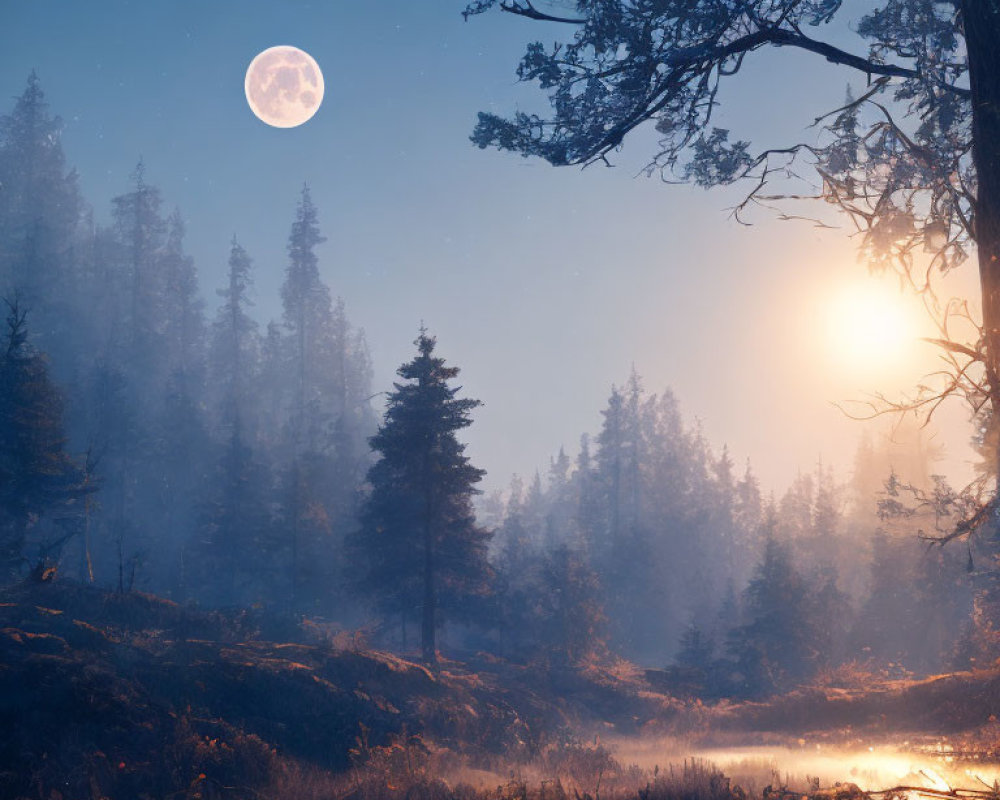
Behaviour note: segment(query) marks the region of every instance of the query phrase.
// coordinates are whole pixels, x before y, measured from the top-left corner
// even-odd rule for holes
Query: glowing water
[[[946,792],[955,789],[991,789],[1000,778],[1000,763],[958,761],[948,754],[950,749],[944,742],[934,747],[911,747],[908,742],[897,747],[886,745],[851,748],[817,744],[793,746],[750,746],[684,749],[675,743],[624,740],[607,743],[622,764],[633,764],[651,770],[658,766],[663,769],[693,758],[714,764],[736,783],[746,788],[759,790],[768,785],[783,785],[796,790],[807,788],[816,779],[823,788],[838,783],[853,783],[864,790],[882,790],[900,786],[917,787]]]

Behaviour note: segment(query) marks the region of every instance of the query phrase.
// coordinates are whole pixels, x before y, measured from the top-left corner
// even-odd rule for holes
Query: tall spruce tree
[[[398,369],[397,374],[407,382],[394,384],[382,425],[369,442],[380,457],[367,473],[371,491],[363,508],[355,545],[362,567],[358,584],[383,612],[404,614],[417,606],[421,609],[422,656],[426,662],[436,663],[436,632],[442,612],[454,614],[462,602],[486,592],[490,571],[487,559],[487,545],[491,534],[477,525],[471,501],[485,472],[471,465],[455,432],[471,424],[470,411],[482,404],[477,400],[456,398],[459,388],[448,385],[460,370],[433,356],[436,340],[421,329],[415,358]]]
[[[193,529],[199,516],[198,506],[210,474],[213,457],[207,433],[207,421],[204,408],[206,330],[202,299],[198,296],[197,273],[193,259],[183,251],[184,226],[180,211],[176,210],[167,221],[167,233],[162,250],[157,256],[160,285],[156,302],[163,314],[157,350],[166,370],[162,390],[158,392],[156,413],[150,419],[152,438],[152,476],[157,492],[152,496],[157,523],[145,526],[156,536],[156,568],[161,586],[177,588],[182,595],[187,592],[190,566],[184,553],[183,538],[176,533]]]
[[[165,248],[168,224],[161,214],[162,199],[159,189],[146,182],[144,163],[140,160],[131,176],[132,189],[112,199],[112,212],[120,272],[125,284],[125,307],[120,310],[125,319],[124,363],[135,374],[144,376],[143,385],[143,402],[148,402],[159,393],[166,365],[162,363],[161,341],[163,324],[161,255]]]
[[[67,336],[66,320],[71,315],[66,305],[72,301],[72,252],[82,208],[75,171],[66,168],[61,140],[62,121],[50,114],[37,75],[32,71],[25,89],[9,115],[0,116],[0,280],[33,309],[34,328],[41,333],[44,347],[49,350],[56,344],[66,347],[59,339]]]
[[[209,357],[213,383],[215,412],[222,429],[231,435],[235,430],[257,429],[247,418],[246,408],[251,390],[251,380],[257,367],[260,344],[257,324],[248,311],[253,304],[250,296],[253,287],[252,264],[250,257],[234,236],[231,245],[228,267],[227,287],[216,291],[223,301],[213,323]]]
[[[332,383],[330,361],[332,326],[332,304],[329,287],[321,280],[315,248],[325,240],[319,229],[317,210],[311,199],[308,187],[304,185],[288,241],[289,261],[282,289],[283,319],[287,335],[284,341],[281,384],[288,389],[286,398],[288,413],[285,447],[289,457],[282,474],[283,522],[289,534],[290,596],[292,610],[298,612],[330,590],[332,581],[322,565],[334,563],[331,548],[333,531],[322,484],[329,467],[334,403],[341,394]]]
[[[222,301],[213,324],[209,356],[215,418],[224,442],[212,475],[197,537],[193,548],[199,565],[223,579],[202,582],[201,595],[215,602],[227,604],[262,600],[263,589],[273,584],[274,561],[281,549],[271,522],[269,504],[272,498],[271,476],[254,451],[257,418],[251,397],[259,370],[260,337],[257,324],[251,317],[253,282],[251,258],[234,236],[231,243],[226,287],[216,291]]]
[[[329,389],[326,372],[332,332],[332,303],[329,288],[321,281],[315,247],[327,240],[320,234],[316,207],[312,201],[308,187],[304,185],[288,241],[289,262],[281,291],[285,324],[290,340],[292,395],[290,411],[294,453],[300,455],[305,441],[314,439],[320,434],[329,412]]]

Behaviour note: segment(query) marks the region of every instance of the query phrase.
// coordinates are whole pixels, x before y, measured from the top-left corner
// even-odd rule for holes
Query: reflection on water
[[[959,760],[954,758],[947,743],[941,742],[933,746],[911,746],[908,742],[896,747],[884,745],[848,749],[831,745],[769,746],[681,749],[675,743],[623,740],[607,743],[622,764],[635,764],[646,769],[665,768],[692,758],[714,763],[736,783],[756,792],[768,785],[781,785],[796,790],[805,790],[817,782],[824,788],[848,781],[867,791],[878,791],[900,786],[920,787],[939,792],[948,792],[954,789],[981,790],[993,789],[1000,776],[1000,764]]]

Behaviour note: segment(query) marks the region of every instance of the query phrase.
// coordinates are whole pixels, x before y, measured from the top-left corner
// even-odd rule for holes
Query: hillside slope
[[[162,599],[138,593],[120,595],[65,582],[21,584],[0,593],[0,797],[45,796],[51,788],[69,796],[156,797],[211,778],[220,785],[266,784],[270,773],[288,761],[339,772],[352,764],[352,751],[418,738],[422,747],[446,748],[476,763],[531,757],[545,741],[564,735],[568,728],[601,718],[629,731],[668,709],[669,701],[606,675],[542,671],[485,659],[475,666],[444,661],[436,672],[383,651],[338,649],[294,628],[287,642],[265,641],[243,618],[188,610]]]
[[[1000,706],[1000,671],[980,671],[870,689],[805,689],[764,702],[704,704],[670,698],[650,688],[650,674],[622,666],[555,669],[550,665],[517,665],[479,654],[462,663],[444,661],[436,671],[382,651],[336,648],[306,628],[285,625],[283,641],[271,641],[246,616],[199,612],[141,593],[120,595],[66,582],[18,585],[0,592],[0,798],[253,797],[291,771],[306,769],[328,776],[369,763],[404,759],[409,770],[415,754],[442,753],[465,765],[498,771],[544,754],[555,744],[604,732],[620,737],[669,734],[689,742],[758,741],[762,738],[938,735],[988,751]]]

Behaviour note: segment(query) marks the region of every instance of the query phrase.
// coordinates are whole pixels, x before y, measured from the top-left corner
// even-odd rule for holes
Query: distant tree
[[[705,524],[712,532],[712,562],[713,584],[721,588],[721,578],[735,575],[744,562],[747,555],[736,521],[735,511],[738,504],[737,486],[733,472],[733,464],[728,448],[724,445],[722,455],[717,459],[708,457],[709,471],[706,489],[709,518]]]
[[[288,242],[289,260],[284,283],[281,290],[284,314],[283,319],[290,341],[292,399],[290,412],[295,447],[302,449],[307,439],[315,439],[323,422],[323,384],[327,376],[324,369],[329,360],[330,339],[332,332],[332,303],[329,288],[321,281],[315,248],[326,240],[319,231],[317,210],[306,185],[302,190]]]
[[[728,662],[715,657],[715,642],[703,628],[695,623],[690,623],[683,631],[679,639],[677,652],[673,664],[668,666],[665,671],[668,692],[680,695],[703,697],[726,696],[728,687],[726,683]]]
[[[212,325],[208,355],[211,379],[208,388],[222,445],[217,454],[187,559],[194,584],[192,594],[219,605],[262,600],[263,587],[272,588],[275,565],[280,559],[268,506],[272,498],[269,473],[253,454],[252,396],[258,363],[259,343],[257,324],[249,314],[253,284],[252,260],[234,236],[231,242],[226,285],[216,293],[223,299]]]
[[[812,517],[814,505],[815,491],[812,474],[799,472],[781,499],[778,508],[778,522],[783,538],[787,540],[803,540],[809,537],[813,529],[813,521]]]
[[[854,575],[865,571],[863,567],[865,544],[852,541],[846,535],[842,511],[842,488],[837,485],[832,471],[820,461],[813,473],[799,473],[782,498],[779,507],[778,526],[781,538],[790,545],[795,563],[806,573],[813,567],[821,569],[843,564],[849,571],[853,580]]]
[[[264,402],[277,411],[282,431],[276,456],[281,466],[281,518],[289,536],[293,608],[312,607],[317,613],[327,613],[341,598],[343,583],[337,576],[343,574],[344,535],[356,525],[358,490],[369,462],[365,441],[376,427],[370,404],[370,365],[363,333],[351,330],[343,301],[333,302],[330,289],[320,276],[317,247],[325,241],[320,231],[317,210],[307,186],[303,186],[287,243],[288,263],[281,291],[284,335],[274,338],[270,327],[263,348],[261,392]]]
[[[309,446],[279,472],[278,500],[279,504],[278,520],[286,538],[284,545],[275,554],[277,563],[287,564],[288,588],[282,592],[288,597],[292,613],[329,614],[334,609],[337,595],[343,587],[342,541],[336,537],[339,525],[354,525],[354,520],[337,519],[331,506],[331,494],[325,490],[332,464],[329,455]]]
[[[157,412],[151,420],[152,438],[151,459],[155,474],[150,477],[158,489],[153,499],[161,510],[155,512],[162,526],[157,532],[156,559],[158,569],[162,574],[161,586],[176,586],[184,592],[187,569],[183,559],[184,537],[176,533],[195,529],[214,457],[208,434],[204,400],[205,384],[206,328],[194,261],[183,249],[184,226],[179,209],[167,219],[167,233],[162,251],[157,256],[160,289],[156,304],[162,309],[163,321],[157,348],[166,370],[159,396]]]
[[[892,534],[880,528],[872,538],[869,590],[853,622],[851,637],[854,651],[862,653],[876,665],[882,667],[903,665],[910,670],[928,673],[946,667],[965,624],[970,621],[972,584],[967,573],[967,552],[934,548],[930,550],[913,535],[912,522]],[[977,619],[967,633],[980,641],[986,641]],[[979,663],[990,663],[1000,653],[998,649]],[[967,662],[957,666],[965,668],[973,665]]]
[[[330,516],[324,504],[323,477],[328,470],[334,407],[341,393],[331,381],[332,302],[329,287],[321,280],[316,247],[326,241],[319,230],[318,215],[308,187],[303,185],[287,244],[288,262],[281,290],[285,335],[280,343],[276,388],[283,401],[285,416],[284,455],[287,460],[282,466],[282,522],[289,535],[290,602],[293,612],[300,612],[310,600],[317,600],[315,589],[321,583],[330,585],[332,576],[323,574],[324,561],[333,567],[335,555],[332,548],[323,548],[321,542],[330,543],[332,530]]]
[[[700,670],[706,674],[711,666],[715,649],[714,641],[697,625],[692,624],[685,629],[680,639],[676,662],[678,666]]]
[[[771,535],[767,538],[762,559],[745,591],[743,600],[744,622],[730,633],[727,646],[744,678],[745,691],[753,696],[787,688],[811,675],[815,669],[819,654],[816,648],[816,634],[810,590],[805,580],[792,564],[788,549]]]
[[[343,300],[339,298],[333,308],[330,362],[333,378],[332,415],[330,461],[327,480],[323,488],[331,514],[341,519],[355,519],[358,511],[359,487],[371,462],[367,441],[378,425],[371,403],[373,396],[371,389],[372,369],[364,330],[351,330]]]
[[[261,339],[259,375],[256,387],[257,395],[255,405],[260,418],[261,436],[266,437],[271,445],[277,444],[278,435],[283,423],[284,396],[288,381],[285,366],[285,357],[286,343],[283,338],[280,325],[272,320],[268,324]]]
[[[275,566],[283,557],[268,505],[272,495],[268,471],[254,457],[238,426],[232,430],[211,478],[206,500],[202,507],[195,539],[188,554],[191,594],[218,606],[274,600]]]
[[[62,398],[49,379],[44,357],[29,345],[25,313],[17,301],[7,301],[6,331],[0,356],[0,567],[7,578],[16,574],[25,560],[24,550],[29,531],[45,514],[68,513],[74,502],[82,498],[89,490],[83,468],[66,452],[62,421]]]
[[[549,481],[550,489],[560,493],[564,490],[569,479],[570,467],[570,459],[561,445],[557,456],[550,459],[549,476]]]
[[[135,509],[136,517],[147,515],[153,518],[145,524],[151,535],[147,546],[155,558],[150,574],[161,591],[187,591],[187,566],[184,562],[185,533],[195,528],[212,470],[215,450],[207,431],[201,387],[195,386],[191,374],[180,366],[168,376],[160,411],[152,422],[154,435],[145,456],[151,463],[142,469],[145,483],[142,504]]]
[[[601,494],[596,473],[594,460],[591,450],[591,436],[585,432],[580,438],[579,452],[576,461],[576,468],[574,476],[576,507],[574,517],[582,539],[591,547],[598,541],[602,531],[602,523]]]
[[[925,630],[925,618],[913,612],[918,607],[917,590],[914,579],[915,543],[908,537],[893,537],[880,528],[873,537],[870,591],[860,609],[853,633],[858,650],[880,665],[909,661],[909,655],[923,637]]]
[[[88,564],[87,573],[90,580],[111,579],[107,569],[117,558],[120,563],[129,530],[128,511],[131,506],[132,485],[130,480],[132,457],[130,452],[139,424],[140,409],[134,403],[126,377],[120,365],[106,356],[88,364],[83,380],[76,386],[76,426],[84,435],[94,459],[97,475],[103,483],[99,502],[91,503],[93,510],[93,556],[84,554]]]
[[[623,391],[613,385],[606,409],[602,410],[603,424],[597,439],[599,447],[597,455],[597,476],[604,494],[607,515],[603,540],[595,543],[602,552],[611,554],[622,545],[626,537],[634,534],[638,516],[639,480],[639,453],[637,407],[640,391],[637,377],[633,374],[631,384]]]
[[[592,655],[602,655],[606,648],[607,622],[603,607],[603,593],[598,576],[584,553],[565,542],[557,542],[548,549],[530,541],[524,534],[519,513],[515,511],[507,517],[498,535],[504,538],[502,549],[495,562],[497,574],[494,583],[496,618],[501,637],[501,650],[505,655],[527,659],[541,658],[561,666],[575,665]]]
[[[837,529],[840,524],[842,515],[840,509],[841,503],[831,469],[819,463],[817,468],[816,487],[812,512],[812,536],[818,539],[832,538],[836,536]]]
[[[629,658],[650,662],[673,658],[678,640],[689,621],[706,627],[728,583],[743,585],[758,551],[757,531],[760,514],[760,494],[751,472],[737,484],[727,452],[715,458],[700,431],[685,431],[674,395],[646,396],[634,370],[623,390],[613,386],[593,455],[589,436],[583,436],[574,470],[564,452],[551,463],[547,489],[536,477],[526,493],[520,480],[513,484],[507,514],[496,539],[501,543],[501,577],[515,599],[527,592],[515,573],[534,556],[510,560],[507,545],[522,537],[546,554],[565,544],[596,574],[601,613],[607,616],[608,645]]]
[[[131,176],[131,190],[112,199],[112,211],[120,274],[124,284],[125,307],[118,310],[123,319],[115,321],[123,324],[125,335],[122,345],[125,351],[119,355],[134,378],[142,377],[141,384],[134,387],[141,392],[143,402],[147,402],[160,391],[168,366],[162,362],[162,338],[164,325],[164,306],[162,293],[164,277],[159,268],[166,243],[168,224],[161,214],[162,198],[160,190],[147,182],[145,164],[140,160]]]
[[[578,504],[578,489],[571,477],[571,462],[563,447],[560,447],[558,455],[550,461],[548,473],[548,485],[545,495],[545,542],[547,547],[552,547],[558,542],[572,542],[580,545],[575,517]]]
[[[541,544],[545,534],[545,517],[548,503],[542,484],[540,473],[536,470],[528,486],[521,505],[520,510],[524,526],[536,543]]]
[[[231,433],[238,428],[242,439],[243,432],[248,426],[246,406],[250,405],[249,400],[260,347],[257,324],[248,312],[252,304],[251,293],[253,285],[251,258],[234,236],[231,245],[226,286],[216,292],[223,299],[213,323],[210,350],[210,362],[214,385],[217,393],[218,417],[224,430]]]
[[[811,630],[814,637],[813,645],[816,651],[816,666],[820,668],[835,666],[842,663],[849,654],[848,640],[855,614],[847,593],[841,590],[838,585],[839,574],[836,565],[824,564],[809,578],[810,594],[808,609],[811,617]]]
[[[429,663],[436,663],[436,633],[440,617],[459,614],[462,601],[486,593],[490,571],[487,559],[487,545],[491,534],[477,525],[471,504],[484,471],[471,465],[455,433],[471,424],[470,412],[481,404],[478,400],[456,398],[460,387],[448,386],[460,371],[434,355],[436,340],[421,329],[416,358],[397,369],[402,380],[389,395],[383,423],[369,442],[379,458],[367,474],[371,489],[361,512],[361,528],[352,541],[361,564],[356,565],[361,590],[384,612],[401,613],[420,606],[423,659]]]
[[[603,535],[592,543],[593,565],[599,576],[604,595],[603,605],[612,622],[613,644],[633,656],[642,652],[641,648],[655,641],[657,637],[648,627],[654,616],[638,615],[634,610],[648,601],[647,590],[658,581],[669,582],[669,576],[657,573],[649,536],[640,514],[642,472],[645,450],[640,422],[641,387],[638,375],[633,371],[624,391],[613,386],[606,408],[602,411],[603,425],[598,437],[595,474],[602,504]]]
[[[203,302],[199,296],[197,272],[193,258],[184,252],[185,225],[178,209],[167,219],[167,234],[158,267],[162,277],[163,332],[166,367],[176,382],[178,391],[189,397],[201,397],[205,350],[205,324]]]
[[[602,605],[602,595],[599,578],[581,554],[566,544],[559,544],[547,553],[542,561],[542,584],[534,598],[538,614],[542,617],[539,642],[554,653],[560,661],[572,666],[590,655],[600,654],[606,646],[606,619]]]
[[[756,539],[763,513],[763,504],[759,484],[748,460],[743,476],[736,485],[733,515],[740,539],[738,550],[741,554],[735,576],[742,582],[745,578],[745,565],[751,561],[749,554],[756,551],[759,545]]]
[[[0,117],[0,279],[34,310],[35,327],[39,329],[46,348],[67,347],[65,320],[71,316],[67,307],[73,300],[73,250],[83,207],[79,194],[76,173],[66,167],[61,141],[62,121],[50,114],[38,77],[33,71],[11,114]]]
[[[500,524],[495,527],[492,542],[496,551],[492,564],[495,571],[492,588],[494,619],[499,635],[500,653],[507,656],[531,650],[538,645],[538,636],[534,624],[540,604],[539,595],[544,589],[540,575],[543,554],[537,541],[533,542],[525,526],[522,511],[522,480],[514,474]]]

